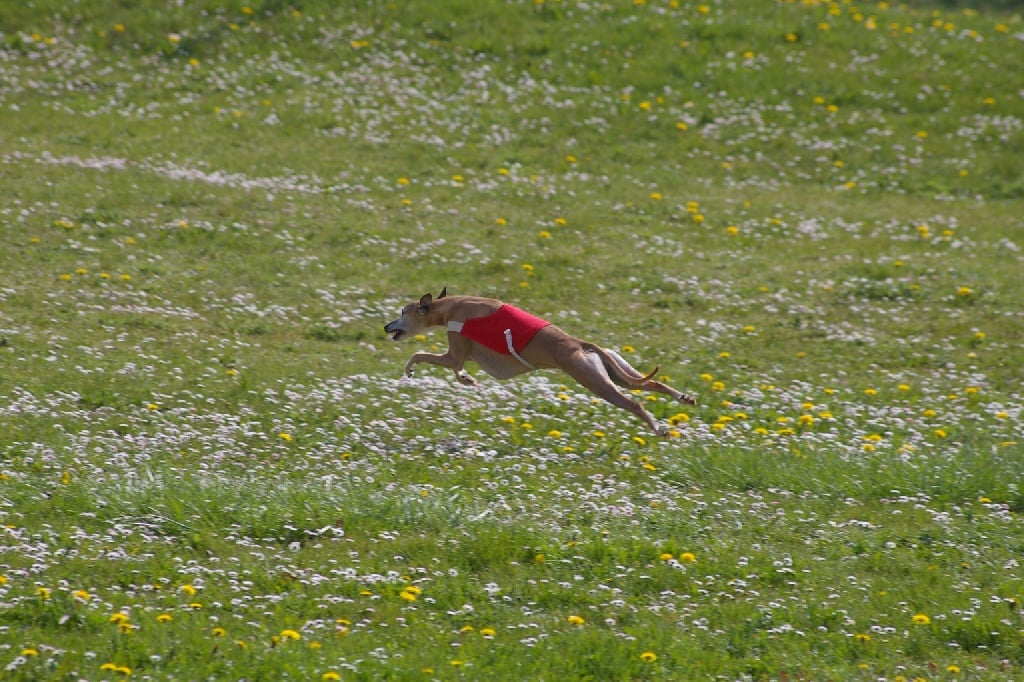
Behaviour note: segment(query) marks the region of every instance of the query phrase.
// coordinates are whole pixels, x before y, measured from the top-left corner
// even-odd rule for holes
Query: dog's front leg
[[[458,381],[466,385],[476,385],[476,380],[464,371],[464,363],[468,356],[471,342],[457,334],[449,333],[450,346],[446,353],[440,354],[421,352],[414,353],[407,362],[405,368],[405,376],[411,376],[413,366],[418,363],[423,362],[452,369]]]

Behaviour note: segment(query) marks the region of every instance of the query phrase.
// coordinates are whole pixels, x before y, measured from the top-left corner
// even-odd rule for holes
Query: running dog
[[[416,363],[428,363],[452,369],[460,383],[473,386],[477,383],[463,368],[467,360],[474,361],[487,373],[501,381],[537,369],[559,369],[601,398],[636,415],[657,435],[666,435],[668,431],[639,403],[622,394],[616,386],[658,392],[690,405],[696,404],[695,399],[653,379],[659,367],[645,376],[630,365],[616,352],[573,337],[552,324],[497,299],[469,296],[447,296],[445,287],[436,300],[429,293],[404,307],[399,317],[385,326],[385,331],[394,341],[438,327],[447,328],[449,348],[444,354],[415,352],[405,364],[405,375],[410,376]]]

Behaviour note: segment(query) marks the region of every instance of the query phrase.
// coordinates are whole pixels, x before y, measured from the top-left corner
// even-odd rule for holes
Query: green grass
[[[0,662],[6,679],[665,679],[998,680],[1020,678],[1024,665],[1021,398],[1024,220],[1024,43],[1012,2],[964,3],[666,2],[145,3],[39,1],[0,12],[0,456]],[[677,434],[663,441],[556,373],[464,388],[439,369],[399,378],[409,352],[444,345],[442,334],[393,345],[381,331],[405,302],[439,289],[508,299],[584,338],[618,349],[700,399],[694,409],[638,395]]]

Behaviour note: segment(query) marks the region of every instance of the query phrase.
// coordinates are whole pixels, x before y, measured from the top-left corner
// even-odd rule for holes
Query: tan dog
[[[385,331],[395,340],[437,327],[447,327],[449,348],[443,355],[417,351],[406,361],[405,374],[411,377],[413,365],[423,362],[452,368],[461,384],[473,385],[477,382],[462,369],[466,360],[474,360],[485,372],[498,379],[505,379],[537,369],[560,369],[599,397],[638,416],[658,435],[668,433],[641,404],[623,395],[615,386],[659,392],[690,405],[696,404],[694,399],[652,378],[659,368],[645,376],[631,366],[617,353],[571,336],[555,326],[496,299],[467,296],[446,296],[446,287],[435,301],[429,293],[404,307],[399,318],[385,326]]]

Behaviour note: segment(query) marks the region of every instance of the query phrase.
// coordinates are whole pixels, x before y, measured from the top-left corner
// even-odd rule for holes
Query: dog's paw
[[[683,394],[679,396],[679,401],[683,403],[689,405],[694,406],[698,403],[694,397],[687,395]]]
[[[471,386],[477,385],[477,381],[470,375],[464,372],[458,372],[457,377],[458,381],[464,385]]]

